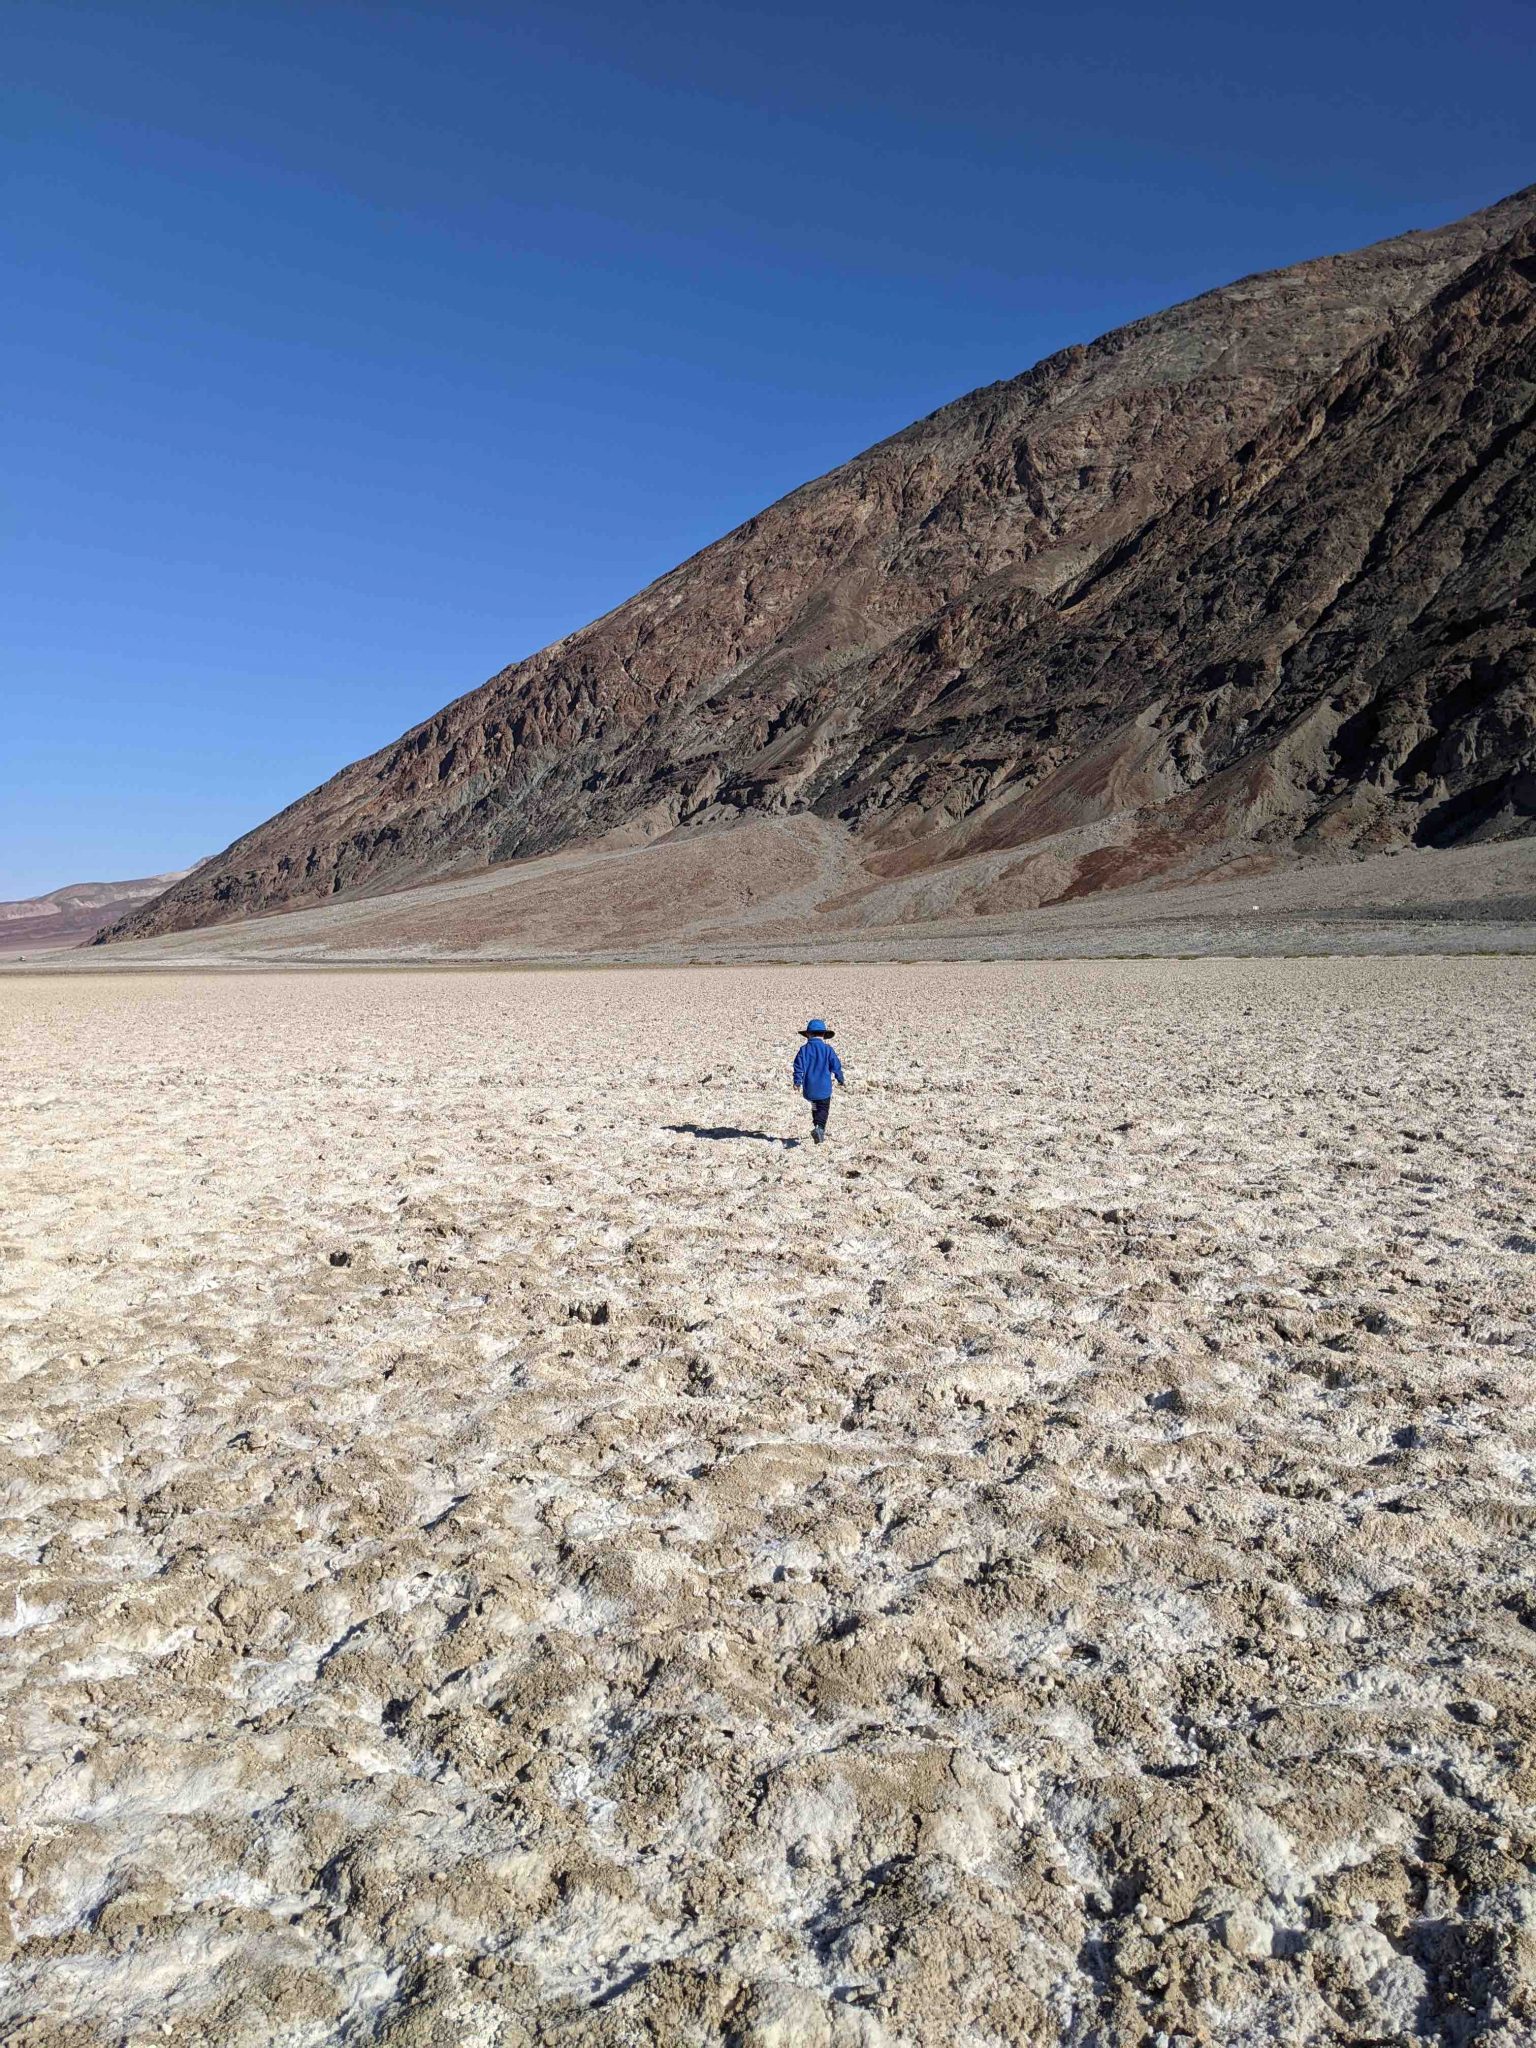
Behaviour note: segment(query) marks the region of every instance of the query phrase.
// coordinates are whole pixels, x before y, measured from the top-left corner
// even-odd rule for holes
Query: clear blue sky
[[[1097,4],[697,4],[364,6],[338,0],[77,5],[5,0],[1,370],[7,417],[0,506],[0,898],[183,864],[229,839],[514,658],[583,623],[781,493],[967,389],[1232,276],[1450,219],[1536,179],[1536,9],[1509,4]]]

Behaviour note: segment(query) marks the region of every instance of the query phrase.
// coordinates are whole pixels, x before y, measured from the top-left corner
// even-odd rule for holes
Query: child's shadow
[[[777,1135],[758,1130],[751,1130],[728,1126],[704,1126],[693,1123],[664,1126],[670,1132],[712,1140],[755,1140],[778,1144],[791,1142]]]

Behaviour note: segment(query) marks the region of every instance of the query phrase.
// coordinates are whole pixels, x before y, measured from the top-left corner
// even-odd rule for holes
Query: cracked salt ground
[[[27,2048],[103,2043],[853,2044],[1535,2040],[1536,1560],[1532,966],[1515,960],[1328,960],[538,974],[454,973],[25,978],[0,981],[3,1662],[15,1853],[0,2031]],[[804,1135],[781,1071],[807,1013],[834,1014],[853,1078],[823,1152],[752,1139]]]

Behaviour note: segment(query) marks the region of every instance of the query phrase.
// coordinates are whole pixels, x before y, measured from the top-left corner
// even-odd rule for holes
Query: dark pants
[[[813,1124],[813,1128],[817,1130],[825,1130],[827,1123],[830,1106],[830,1097],[820,1100],[813,1100],[811,1104]]]

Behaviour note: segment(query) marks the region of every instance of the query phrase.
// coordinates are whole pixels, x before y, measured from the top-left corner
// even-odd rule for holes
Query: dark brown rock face
[[[1050,359],[1015,381],[974,393],[792,494],[591,626],[502,673],[375,756],[351,766],[102,935],[139,936],[394,888],[614,833],[639,838],[753,812],[810,811],[854,825],[873,876],[898,875],[981,851],[1052,852],[1037,899],[1211,867],[1238,854],[1431,844],[1536,830],[1536,186],[1464,222],[1239,283]]]

